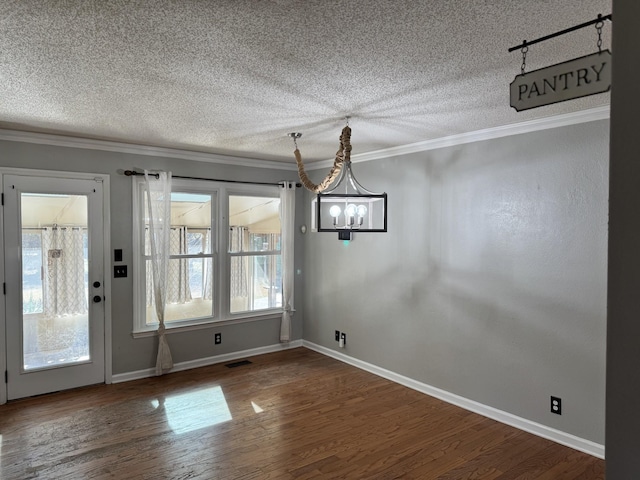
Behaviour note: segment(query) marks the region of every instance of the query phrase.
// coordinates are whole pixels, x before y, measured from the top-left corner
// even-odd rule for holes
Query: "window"
[[[279,208],[280,203],[278,187],[241,185],[231,188],[221,183],[174,179],[172,183],[171,208],[170,254],[167,276],[167,303],[165,313],[166,329],[257,316],[282,312],[281,234]],[[134,193],[134,267],[135,296],[134,332],[154,331],[158,325],[154,304],[145,186],[143,179],[136,179]]]
[[[208,194],[173,191],[171,197],[171,227],[169,236],[170,258],[167,273],[167,304],[165,312],[165,324],[181,321],[212,317],[214,305],[212,292],[213,272],[215,261],[211,246],[212,207],[213,195]],[[146,301],[145,326],[155,326],[158,322],[153,295],[153,290],[149,235],[149,221],[145,214],[145,269],[146,276],[145,297]],[[147,212],[146,198],[144,198],[145,212]]]
[[[281,248],[280,235],[279,198],[237,195],[230,195],[229,200],[229,221],[230,309],[231,313],[255,311],[282,307]]]

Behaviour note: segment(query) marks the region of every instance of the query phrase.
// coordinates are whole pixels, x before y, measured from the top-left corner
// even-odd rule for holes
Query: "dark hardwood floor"
[[[398,479],[536,479],[563,480],[604,478],[604,461],[448,404],[304,348],[299,348],[250,358],[252,364],[229,368],[221,364],[163,376],[113,385],[100,385],[12,402],[0,407],[0,479],[240,479]]]

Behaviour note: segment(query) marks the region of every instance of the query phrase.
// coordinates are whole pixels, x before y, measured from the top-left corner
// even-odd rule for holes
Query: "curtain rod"
[[[607,20],[612,21],[612,13],[605,16],[598,14],[597,18],[593,20],[571,27],[564,30],[541,37],[532,41],[528,41],[524,40],[522,44],[512,47],[507,50],[510,52],[527,47],[534,44],[559,36],[563,35],[582,28]]]
[[[283,182],[274,183],[266,182],[262,182],[242,181],[234,180],[216,179],[199,177],[172,175],[172,178],[185,179],[194,180],[213,181],[229,183],[261,185],[280,186]],[[144,173],[131,170],[125,170],[123,175],[130,176],[143,176]],[[150,173],[150,175],[154,176],[159,179],[159,174]],[[300,183],[296,183],[296,187],[300,188],[302,186]]]

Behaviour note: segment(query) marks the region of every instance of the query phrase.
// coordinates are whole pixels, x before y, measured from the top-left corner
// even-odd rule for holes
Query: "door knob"
[[[98,303],[101,302],[102,298],[101,296],[97,295],[93,297],[93,301],[94,303]]]

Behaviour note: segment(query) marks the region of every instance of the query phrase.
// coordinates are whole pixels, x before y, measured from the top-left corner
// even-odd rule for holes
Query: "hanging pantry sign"
[[[518,75],[510,85],[510,104],[515,110],[520,111],[609,91],[611,86],[611,53],[608,49],[599,52],[526,73]]]
[[[521,111],[610,91],[612,73],[611,62],[612,56],[610,50],[602,50],[602,29],[606,20],[612,21],[612,14],[604,16],[599,14],[596,19],[539,38],[528,42],[524,40],[522,44],[509,48],[509,52],[520,49],[522,54],[521,74],[516,76],[514,80],[510,85],[510,105],[517,111]],[[597,36],[597,44],[598,52],[525,73],[527,52],[532,45],[591,25],[595,25]]]

